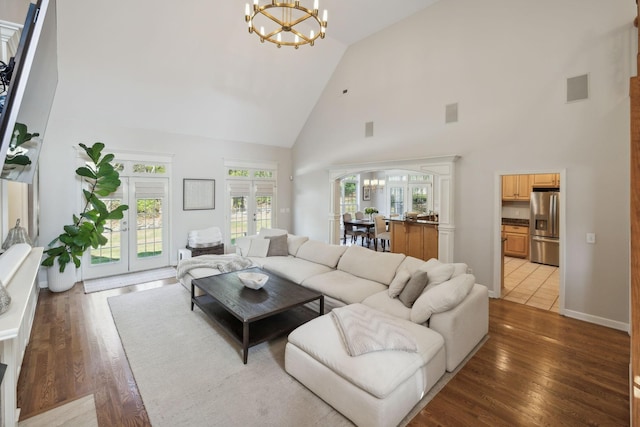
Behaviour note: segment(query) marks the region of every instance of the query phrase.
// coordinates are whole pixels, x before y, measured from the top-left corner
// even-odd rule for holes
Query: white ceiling
[[[160,130],[164,132],[201,136],[215,140],[238,141],[286,147],[291,147],[348,46],[431,5],[439,0],[320,0],[320,10],[328,9],[327,36],[313,47],[303,46],[297,50],[260,42],[256,35],[248,33],[244,19],[245,0],[219,1],[191,0],[173,1],[141,0],[114,0],[107,2],[88,2],[84,0],[58,1],[60,82],[58,92],[62,113],[78,119],[100,121],[115,126]],[[301,0],[310,6],[313,0]],[[90,16],[101,19],[85,19]]]

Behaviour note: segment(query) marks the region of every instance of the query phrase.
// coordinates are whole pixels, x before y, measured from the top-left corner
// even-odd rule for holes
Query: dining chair
[[[358,220],[364,220],[364,213],[362,211],[358,211],[356,212],[355,213],[355,219]]]
[[[352,243],[357,243],[357,237],[361,235],[363,244],[367,233],[365,229],[360,228],[356,227],[352,224],[348,224],[346,223],[352,221],[352,217],[350,213],[343,213],[343,226],[345,231],[344,236],[344,244],[346,244],[346,236],[349,235],[351,236]]]
[[[386,230],[386,222],[383,215],[375,215],[374,218],[374,248],[377,252],[377,243],[379,239],[380,241],[383,253],[386,246],[386,242],[389,242],[389,248],[390,246],[391,236],[390,232]]]

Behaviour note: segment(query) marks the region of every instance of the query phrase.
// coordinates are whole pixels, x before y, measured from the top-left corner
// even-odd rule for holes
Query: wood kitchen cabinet
[[[509,201],[529,201],[531,189],[530,176],[528,175],[504,175],[502,178],[502,200]]]
[[[391,252],[396,253],[402,253],[406,255],[425,260],[432,258],[438,258],[438,235],[437,224],[421,222],[399,221],[390,221],[391,243]]]
[[[504,225],[503,228],[503,235],[506,239],[504,250],[505,255],[522,258],[528,258],[529,252],[529,228],[524,226]]]
[[[555,173],[551,174],[538,174],[532,175],[532,181],[531,185],[534,187],[549,187],[551,188],[560,187],[560,174]]]

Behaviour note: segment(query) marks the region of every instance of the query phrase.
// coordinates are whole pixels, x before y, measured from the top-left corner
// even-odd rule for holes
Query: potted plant
[[[118,172],[111,163],[114,158],[113,154],[101,154],[105,144],[98,142],[89,147],[84,144],[79,144],[93,163],[76,169],[76,174],[87,183],[87,188],[83,189],[84,201],[84,208],[78,216],[74,214],[72,224],[64,226],[64,231],[49,244],[49,249],[43,252],[47,255],[41,263],[46,267],[53,267],[56,260],[58,268],[48,268],[49,289],[55,292],[68,291],[75,283],[75,270],[80,267],[82,254],[90,247],[97,248],[107,243],[108,239],[103,234],[107,221],[123,219],[123,211],[128,209],[128,205],[121,205],[110,211],[106,205],[99,197],[105,197],[117,190],[121,184]],[[75,268],[65,269],[71,261]]]
[[[364,212],[369,215],[371,221],[372,219],[373,221],[373,215],[378,213],[378,209],[374,207],[367,207]]]

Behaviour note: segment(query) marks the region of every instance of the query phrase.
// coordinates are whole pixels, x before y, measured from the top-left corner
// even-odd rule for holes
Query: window
[[[408,211],[423,213],[427,213],[432,212],[434,208],[433,193],[433,175],[427,175],[417,174],[401,175],[391,175],[387,177],[389,193],[388,205],[390,215],[402,215]]]
[[[341,180],[341,195],[340,199],[341,213],[355,213],[359,208],[358,199],[358,195],[359,181],[357,175],[351,175],[353,176],[346,177]]]

